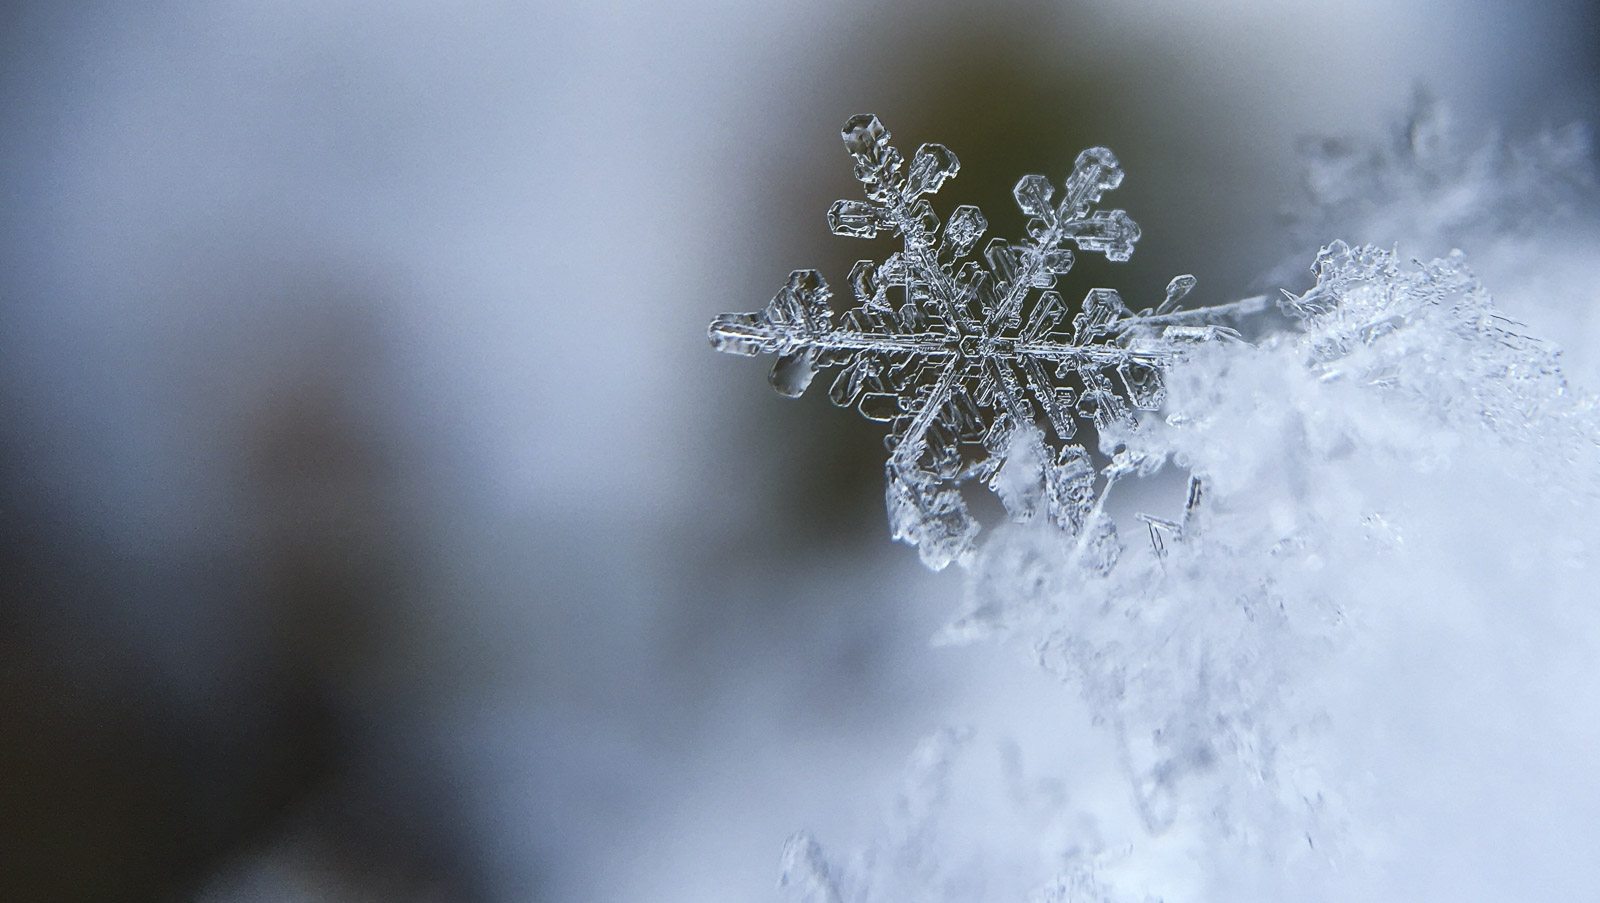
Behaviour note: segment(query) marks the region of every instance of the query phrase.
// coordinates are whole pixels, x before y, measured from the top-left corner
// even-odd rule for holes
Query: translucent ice
[[[1132,423],[1134,410],[1154,410],[1162,404],[1162,371],[1198,336],[1175,306],[1195,283],[1191,275],[1175,278],[1161,304],[1135,314],[1113,289],[1093,288],[1073,314],[1054,286],[1074,265],[1073,249],[1128,260],[1141,231],[1123,210],[1095,210],[1104,193],[1119,186],[1124,175],[1112,151],[1096,147],[1081,153],[1061,192],[1041,174],[1022,177],[1013,191],[1020,209],[1031,217],[1022,242],[991,239],[979,259],[969,259],[988,225],[977,206],[959,206],[942,225],[927,199],[960,170],[957,156],[941,144],[923,144],[907,164],[876,116],[858,115],[841,132],[868,200],[839,200],[827,212],[828,227],[837,235],[870,238],[884,231],[901,239],[904,247],[883,262],[859,261],[849,275],[856,305],[835,319],[826,282],[815,270],[797,270],[763,311],[723,314],[709,328],[716,349],[744,355],[776,354],[770,381],[781,394],[797,397],[820,371],[837,371],[828,394],[833,403],[890,425],[887,500],[893,537],[917,546],[924,561],[936,570],[969,554],[978,528],[958,489],[967,482],[996,483],[1010,451],[1021,446],[1038,462],[1028,472],[1052,492],[999,491],[1013,517],[1026,520],[1042,508],[1056,524],[1074,532],[1092,517],[1095,476],[1084,448],[1074,442],[1079,420],[1101,429]],[[1095,540],[1114,544],[1114,531]]]

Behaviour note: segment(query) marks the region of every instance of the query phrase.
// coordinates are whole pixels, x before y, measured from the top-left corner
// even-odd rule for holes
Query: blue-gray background
[[[716,312],[759,308],[793,267],[820,266],[837,283],[864,247],[827,236],[822,211],[855,190],[836,129],[850,113],[876,110],[906,148],[937,139],[965,164],[942,198],[984,206],[998,235],[1020,232],[1007,188],[1024,171],[1063,177],[1081,146],[1111,145],[1129,173],[1115,197],[1146,229],[1132,264],[1084,272],[1135,297],[1154,296],[1174,272],[1196,273],[1200,302],[1238,298],[1289,255],[1279,213],[1297,198],[1296,141],[1306,134],[1381,134],[1426,85],[1465,121],[1521,130],[1593,117],[1596,99],[1595,11],[1578,3],[1078,3],[557,4],[283,1],[7,4],[0,24],[0,898],[11,900],[750,900],[770,897],[782,838],[804,825],[846,836],[866,830],[907,750],[935,725],[1004,710],[1049,711],[1051,689],[1023,663],[991,650],[928,650],[925,640],[960,595],[959,576],[927,574],[885,535],[876,431],[814,398],[786,404],[766,388],[762,366],[710,353],[703,326]]]

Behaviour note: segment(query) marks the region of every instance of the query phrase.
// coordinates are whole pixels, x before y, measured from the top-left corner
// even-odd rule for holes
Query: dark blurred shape
[[[174,365],[212,409],[196,417],[236,460],[230,524],[220,537],[191,524],[198,541],[142,560],[126,558],[63,502],[35,490],[49,451],[8,436],[4,461],[4,633],[0,637],[0,832],[7,838],[0,862],[0,899],[34,901],[204,899],[250,899],[266,890],[313,900],[476,900],[471,870],[457,858],[448,780],[408,733],[407,686],[394,678],[405,619],[402,588],[416,573],[409,552],[423,528],[405,521],[400,504],[408,478],[397,452],[361,405],[381,382],[379,328],[350,289],[313,281],[291,305],[275,346],[255,350],[254,378],[241,387],[206,378],[229,369],[202,352]],[[137,631],[185,637],[208,669],[200,698],[185,698],[132,638],[107,630],[108,614],[132,608],[158,620]],[[158,622],[173,615],[217,619],[209,628]],[[237,654],[218,657],[215,646],[232,643]],[[162,604],[160,597],[189,597],[189,604]]]

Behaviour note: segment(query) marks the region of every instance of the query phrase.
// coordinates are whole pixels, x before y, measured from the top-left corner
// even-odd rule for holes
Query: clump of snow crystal
[[[1581,228],[1599,199],[1589,128],[1578,122],[1526,136],[1484,135],[1462,126],[1446,104],[1419,92],[1408,113],[1380,141],[1338,136],[1302,140],[1303,196],[1284,215],[1297,248],[1339,235],[1353,242],[1399,242],[1417,253],[1442,254],[1453,248],[1470,248],[1480,255],[1491,246],[1518,239],[1548,240],[1558,230]]]
[[[1097,720],[1113,731],[1149,846],[1177,844],[1210,864],[1212,874],[1181,899],[1214,899],[1255,889],[1262,899],[1320,899],[1307,891],[1417,851],[1380,842],[1392,799],[1351,763],[1397,751],[1384,746],[1349,746],[1388,702],[1359,680],[1377,654],[1403,655],[1425,670],[1457,653],[1436,648],[1455,637],[1412,633],[1396,622],[1496,620],[1511,613],[1595,623],[1585,572],[1600,556],[1600,422],[1594,398],[1568,388],[1552,352],[1501,317],[1458,257],[1404,265],[1389,251],[1335,244],[1318,256],[1316,288],[1285,303],[1303,329],[1253,347],[1205,348],[1169,371],[1169,415],[1103,440],[1144,458],[1170,460],[1192,470],[1204,492],[1174,541],[1123,558],[1111,573],[1074,565],[1073,544],[1042,530],[1015,530],[989,544],[972,570],[970,611],[950,629],[952,637],[1001,632],[1032,643],[1042,663],[1081,692]],[[1454,573],[1468,564],[1496,571],[1493,580],[1463,588]],[[1557,705],[1566,689],[1553,685],[1546,704]],[[1471,737],[1477,727],[1469,720],[1450,726]],[[1600,791],[1600,782],[1582,772],[1586,791]]]
[[[1187,469],[1196,477],[1194,506],[1160,519],[1163,543],[1129,547],[1108,571],[1079,537],[1042,522],[1000,529],[972,561],[968,608],[945,632],[950,642],[994,635],[1022,642],[1083,698],[1094,724],[1115,737],[1114,773],[1078,775],[1085,785],[1121,780],[1136,820],[1119,822],[1114,810],[1082,813],[1093,827],[1006,869],[1031,876],[1038,901],[1484,899],[1515,893],[1518,862],[1540,862],[1553,886],[1587,887],[1600,873],[1588,860],[1556,859],[1542,838],[1568,832],[1600,844],[1600,821],[1543,807],[1561,797],[1600,803],[1600,782],[1584,763],[1600,746],[1587,716],[1600,701],[1587,664],[1600,645],[1589,570],[1600,555],[1600,422],[1595,399],[1566,386],[1553,352],[1500,317],[1459,256],[1423,264],[1402,262],[1391,251],[1334,244],[1317,258],[1317,287],[1284,301],[1301,328],[1254,346],[1231,343],[1200,348],[1168,370],[1166,415],[1101,435],[1105,453]],[[913,860],[949,866],[974,850],[941,848],[927,830],[859,867],[870,879],[838,866],[822,899],[846,901],[1017,899],[1015,881],[930,884],[884,864]],[[1568,750],[1536,777],[1552,783],[1506,797],[1480,754],[1523,777],[1550,754],[1549,743]],[[1462,881],[1471,873],[1480,889],[1459,897],[1395,896]],[[1499,825],[1508,817],[1535,830],[1508,844]],[[1440,773],[1466,776],[1465,782],[1429,787]],[[1485,701],[1485,684],[1516,699]],[[1450,867],[1466,849],[1476,870]]]
[[[1596,177],[1592,130],[1581,122],[1520,134],[1485,133],[1461,123],[1446,104],[1419,93],[1407,114],[1381,137],[1321,137],[1302,141],[1303,194],[1285,214],[1286,256],[1272,275],[1274,284],[1293,285],[1303,271],[1305,252],[1333,238],[1400,248],[1424,259],[1447,256],[1454,248],[1470,251],[1475,271],[1494,287],[1499,308],[1531,324],[1534,333],[1578,353],[1566,362],[1566,372],[1591,386],[1600,385],[1600,291],[1593,276],[1600,264],[1600,181]]]

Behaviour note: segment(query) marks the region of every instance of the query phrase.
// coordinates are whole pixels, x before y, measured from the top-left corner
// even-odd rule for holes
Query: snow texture
[[[1455,248],[1470,248],[1478,261],[1495,247],[1523,237],[1544,244],[1582,225],[1584,216],[1595,208],[1597,196],[1590,129],[1579,122],[1513,139],[1497,134],[1482,135],[1459,124],[1449,107],[1425,92],[1417,92],[1408,111],[1381,141],[1344,137],[1315,137],[1299,142],[1303,166],[1302,197],[1283,214],[1294,257],[1275,276],[1285,280],[1303,268],[1304,250],[1338,236],[1352,243],[1401,244],[1415,254],[1440,257]],[[1530,249],[1519,246],[1517,256],[1526,257]]]
[[[1304,174],[1301,195],[1284,214],[1286,245],[1269,284],[1293,286],[1302,278],[1307,252],[1337,236],[1353,245],[1368,243],[1403,249],[1408,255],[1430,260],[1462,248],[1471,252],[1474,271],[1495,288],[1496,302],[1504,310],[1531,323],[1536,334],[1576,347],[1600,347],[1600,316],[1596,315],[1594,271],[1600,259],[1600,183],[1596,180],[1591,129],[1581,121],[1516,135],[1468,127],[1443,103],[1418,92],[1408,112],[1381,136],[1316,137],[1299,142]],[[1600,355],[1567,360],[1567,375],[1588,386],[1600,386]]]
[[[1119,312],[1090,342],[1059,341],[1102,372],[1138,349],[1160,389],[1112,416],[1095,420],[1101,473],[1058,431],[1055,453],[1006,406],[1007,370],[1024,368],[1026,339],[956,368],[954,350],[925,353],[935,378],[989,403],[1007,441],[989,446],[987,481],[1014,514],[1063,503],[1075,517],[1019,517],[967,554],[968,602],[938,639],[949,644],[996,638],[1020,642],[1080,697],[1084,731],[1099,728],[1110,741],[1104,760],[1074,759],[1054,792],[981,793],[981,803],[954,799],[974,782],[954,775],[976,756],[969,733],[944,730],[917,750],[884,838],[852,856],[832,857],[807,833],[794,836],[784,854],[782,888],[802,903],[1022,900],[1038,903],[1578,899],[1600,886],[1600,780],[1590,765],[1600,746],[1593,662],[1600,651],[1592,572],[1600,563],[1600,400],[1568,384],[1557,350],[1499,311],[1460,251],[1423,263],[1379,247],[1334,241],[1315,256],[1311,289],[1281,295],[1287,328],[1253,344],[1235,340],[1182,345],[1189,323],[1172,323],[1171,304],[1137,316]],[[770,311],[717,321],[725,341],[827,363],[832,326],[805,326]],[[1168,469],[1188,478],[1188,494],[1159,515],[1118,509],[1108,490],[1121,479]],[[899,466],[891,457],[891,481],[943,486],[971,474]],[[1150,541],[1125,549],[1110,526],[1112,514],[1144,522]],[[1437,224],[1450,197],[1415,189],[1416,217]],[[956,335],[972,321],[993,337],[995,321],[951,319],[924,334]],[[898,416],[942,423],[920,392]],[[890,441],[896,455],[927,450],[904,425]],[[906,539],[956,552],[954,544],[896,525]],[[839,364],[880,359],[867,341]],[[1560,153],[1539,165],[1572,171]],[[1092,300],[1077,319],[1094,324]]]
[[[1586,569],[1600,558],[1600,403],[1566,385],[1554,352],[1500,315],[1461,257],[1407,263],[1388,250],[1332,244],[1315,259],[1316,287],[1282,301],[1299,329],[1255,344],[1215,343],[1171,365],[1165,417],[1101,433],[1102,450],[1151,462],[1174,462],[1194,474],[1188,506],[1173,519],[1145,518],[1160,539],[1108,566],[1074,537],[1042,523],[1000,529],[972,561],[967,609],[942,634],[947,643],[998,637],[1027,642],[1043,665],[1079,692],[1090,719],[1113,737],[1115,771],[1137,818],[1123,825],[1114,809],[1064,801],[1048,829],[1019,851],[948,839],[970,812],[943,806],[945,765],[907,783],[917,819],[845,866],[831,860],[804,834],[792,841],[784,879],[798,901],[1018,900],[1084,903],[1161,900],[1556,899],[1600,879],[1594,868],[1552,858],[1544,797],[1500,799],[1450,778],[1442,801],[1431,794],[1440,777],[1486,767],[1462,749],[1520,743],[1600,748],[1586,713],[1598,700],[1586,670],[1599,641]],[[1523,837],[1474,854],[1514,876],[1509,884],[1467,882],[1451,844],[1483,843],[1443,833],[1506,818],[1536,826]],[[1494,694],[1528,693],[1526,666],[1557,675],[1557,693],[1501,724],[1439,720],[1436,706],[1502,711]],[[1600,781],[1570,764],[1552,770],[1553,794],[1589,814],[1600,801]],[[1465,553],[1488,563],[1479,586],[1437,585],[1441,561]],[[1552,629],[1569,633],[1524,662],[1513,653]],[[1461,648],[1424,651],[1395,641],[1422,632]],[[916,757],[944,761],[958,753],[948,739]],[[1599,839],[1587,814],[1579,816],[1579,845]],[[1095,785],[1090,763],[1076,762],[1078,790]]]
[[[841,132],[868,199],[836,201],[828,212],[829,227],[838,235],[870,239],[882,232],[900,237],[904,247],[881,263],[861,259],[849,274],[856,305],[835,319],[826,282],[816,270],[797,270],[763,311],[719,315],[708,327],[716,349],[744,355],[777,354],[769,379],[780,394],[799,397],[820,371],[839,369],[828,393],[834,403],[888,424],[887,503],[893,537],[917,546],[923,561],[936,570],[970,555],[978,528],[958,489],[970,480],[988,484],[1019,523],[1042,516],[1104,551],[1115,536],[1097,504],[1097,471],[1083,445],[1075,441],[1080,420],[1100,430],[1134,422],[1134,411],[1155,411],[1164,401],[1163,371],[1194,343],[1233,334],[1209,322],[1259,305],[1254,301],[1223,308],[1181,311],[1176,307],[1195,284],[1192,275],[1173,278],[1161,303],[1134,314],[1113,289],[1090,289],[1074,315],[1054,286],[1074,265],[1073,248],[1126,262],[1141,232],[1125,211],[1096,209],[1104,193],[1120,186],[1124,175],[1112,151],[1095,147],[1081,152],[1057,202],[1053,185],[1043,175],[1025,175],[1013,189],[1018,205],[1031,219],[1020,243],[994,237],[973,257],[988,224],[978,207],[959,205],[942,224],[928,198],[959,172],[959,159],[943,144],[922,144],[908,164],[877,117],[864,114],[850,118]],[[1137,463],[1121,460],[1102,476],[1109,482]]]

